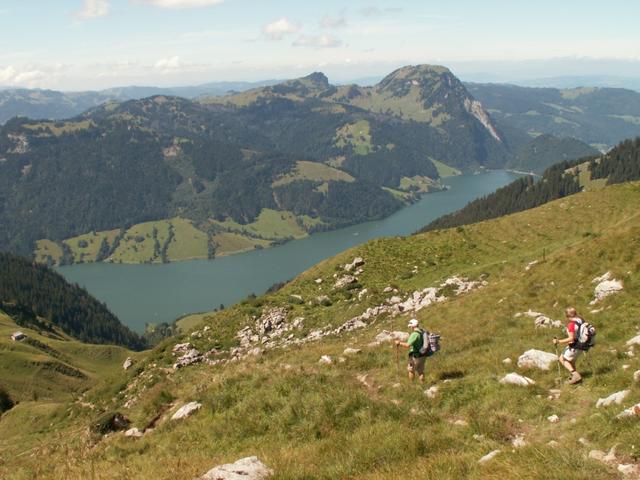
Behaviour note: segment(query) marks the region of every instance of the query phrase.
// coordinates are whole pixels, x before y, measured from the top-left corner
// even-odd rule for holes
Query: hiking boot
[[[570,379],[568,383],[571,384],[576,384],[582,381],[582,378],[580,374],[576,371],[573,371]]]

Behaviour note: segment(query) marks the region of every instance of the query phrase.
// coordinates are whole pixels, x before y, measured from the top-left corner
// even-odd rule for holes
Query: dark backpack
[[[575,340],[573,344],[573,348],[580,350],[586,351],[595,345],[595,341],[596,331],[595,327],[591,324],[580,319],[580,321],[576,321],[576,328],[574,332]]]
[[[435,353],[440,350],[440,335],[424,330],[422,330],[422,346],[420,350],[420,354],[424,356],[424,355],[429,356]]]

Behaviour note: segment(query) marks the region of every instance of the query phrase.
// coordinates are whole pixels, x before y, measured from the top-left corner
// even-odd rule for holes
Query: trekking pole
[[[396,370],[396,376],[399,377],[400,370],[399,355],[399,346],[397,343],[395,346]]]
[[[557,360],[557,366],[558,380],[561,379],[560,365],[559,358],[559,354],[558,345],[557,341],[553,343],[555,343],[555,349]],[[557,339],[557,337],[554,337],[554,340],[558,340]]]

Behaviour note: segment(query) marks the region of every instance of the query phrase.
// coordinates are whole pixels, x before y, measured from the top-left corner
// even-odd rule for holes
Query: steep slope
[[[536,207],[552,200],[574,194],[584,189],[596,189],[607,183],[611,184],[640,179],[640,139],[624,141],[606,154],[596,158],[588,157],[570,162],[560,162],[546,170],[538,182],[531,177],[523,177],[487,196],[473,201],[459,211],[440,217],[421,230],[426,231],[442,228],[449,228],[481,221]]]
[[[62,276],[42,265],[37,265],[22,257],[0,252],[0,308],[11,314],[18,325],[40,331],[43,336],[49,335],[53,338],[70,336],[82,341],[92,343],[105,343],[125,346],[134,349],[142,349],[145,345],[145,341],[122,324],[106,307],[77,285],[71,285]]]
[[[498,84],[472,84],[466,85],[470,92],[481,101],[499,127],[514,128],[526,132],[531,136],[546,134],[568,137],[573,137],[604,151],[626,138],[635,137],[640,133],[640,93],[630,90],[611,88],[576,88],[572,89],[532,88]]]
[[[384,479],[406,478],[407,470],[428,472],[427,478],[537,478],[596,479],[619,478],[618,465],[637,468],[637,417],[617,418],[619,413],[640,401],[633,377],[640,365],[628,341],[637,335],[639,276],[634,266],[640,261],[639,183],[633,183],[575,195],[529,211],[466,227],[367,243],[312,268],[279,291],[207,316],[193,332],[166,342],[149,355],[137,377],[115,395],[109,387],[88,392],[86,398],[98,409],[94,412],[73,408],[71,418],[51,426],[45,439],[31,422],[24,422],[20,434],[15,429],[37,406],[19,404],[0,419],[1,444],[6,454],[0,473],[33,478],[83,478],[91,467],[103,478],[117,478],[134,470],[140,478],[195,478],[217,465],[255,454],[275,471],[274,478],[323,478]],[[531,347],[553,353],[552,337],[562,333],[556,328],[534,328],[534,319],[521,312],[536,311],[557,319],[567,305],[573,305],[598,327],[598,345],[578,364],[585,377],[581,387],[556,382],[557,372],[516,367],[516,358]],[[409,317],[415,316],[427,327],[442,334],[443,351],[428,359],[428,385],[408,385],[393,349],[383,338],[371,344],[381,330],[404,330]],[[88,433],[68,436],[94,422],[100,412],[115,408],[125,412],[137,427],[155,425],[139,439],[117,433],[100,439]],[[592,280],[608,271],[624,288],[592,305],[595,285]],[[528,387],[501,384],[500,379],[517,370],[536,382]],[[179,407],[193,400],[202,405],[189,419],[169,420]],[[623,390],[630,390],[620,405],[596,408],[597,400]],[[617,445],[610,464],[599,462],[590,450],[606,451]],[[502,453],[481,465],[478,460],[495,449]],[[32,448],[33,456],[18,456],[14,453]],[[53,420],[63,407],[40,418]],[[346,275],[356,275],[355,284],[342,280]],[[570,452],[558,447],[558,443],[572,445]],[[48,463],[35,460],[46,451]],[[361,353],[345,352],[345,347],[359,348]],[[182,368],[170,368],[179,356]],[[559,422],[546,420],[556,414]]]

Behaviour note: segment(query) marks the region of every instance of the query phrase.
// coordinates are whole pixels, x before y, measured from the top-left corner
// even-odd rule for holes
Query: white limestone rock
[[[607,407],[614,404],[621,405],[624,400],[630,392],[630,390],[624,390],[612,394],[605,398],[600,398],[596,403],[596,408]]]
[[[547,416],[547,420],[551,423],[555,424],[560,422],[560,419],[558,415],[555,414],[548,417]]]
[[[128,370],[133,364],[133,360],[131,357],[127,357],[122,366],[124,370]]]
[[[384,330],[375,337],[375,341],[380,342],[378,343],[390,342],[398,340],[402,342],[406,342],[409,337],[409,333],[400,331],[390,331]]]
[[[500,381],[501,384],[510,384],[527,387],[533,385],[535,385],[535,381],[527,377],[518,374],[514,372],[505,375]]]
[[[527,443],[524,437],[524,435],[520,434],[521,435],[516,435],[512,440],[512,446],[516,448],[521,448],[527,445]]]
[[[439,390],[438,386],[436,386],[434,385],[424,391],[425,396],[430,399],[434,399],[436,397]]]
[[[639,345],[640,347],[640,335],[638,335],[626,342],[627,347],[628,346]]]
[[[619,414],[618,413],[617,418],[627,418],[631,417],[640,416],[640,403],[637,404],[623,411]]]
[[[634,372],[633,378],[635,382],[640,382],[640,370],[638,370]]]
[[[502,360],[502,363],[505,365],[511,365],[512,363],[512,359],[510,358],[506,358]]]
[[[332,358],[328,355],[324,355],[320,357],[319,363],[327,365],[331,365],[333,362]]]
[[[622,473],[625,478],[629,478],[636,479],[640,478],[640,466],[633,464],[619,464],[617,467],[618,472]]]
[[[275,473],[257,458],[253,456],[241,459],[231,464],[227,464],[215,467],[203,475],[199,480],[260,480],[267,479]]]
[[[488,462],[497,456],[501,451],[499,450],[494,450],[492,451],[481,458],[478,461],[479,464],[483,464]]]
[[[530,349],[520,356],[517,363],[519,368],[536,368],[547,371],[558,362],[558,357],[554,354],[534,349]]]
[[[594,290],[594,300],[590,302],[590,305],[594,305],[609,296],[617,293],[623,290],[623,285],[621,281],[614,279],[610,279],[611,277],[610,272],[607,272],[607,278],[601,277],[594,279],[593,283],[598,282]]]
[[[200,409],[203,406],[198,402],[193,401],[188,403],[184,405],[174,413],[170,420],[180,420],[188,417]]]
[[[144,433],[137,428],[135,427],[126,431],[124,434],[125,437],[139,438],[143,436]]]
[[[361,353],[363,351],[360,349],[348,347],[343,351],[343,355],[353,355]]]

